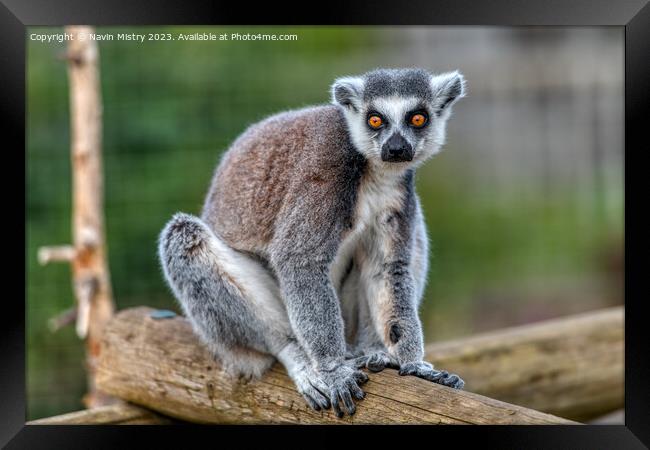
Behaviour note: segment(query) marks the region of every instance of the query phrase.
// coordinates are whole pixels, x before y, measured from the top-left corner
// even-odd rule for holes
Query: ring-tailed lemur
[[[340,418],[343,414],[340,402],[349,415],[355,413],[354,399],[362,399],[365,394],[360,387],[368,378],[361,368],[378,371],[388,367],[398,368],[401,375],[412,375],[459,389],[465,383],[456,375],[437,370],[423,359],[423,337],[418,311],[426,279],[428,243],[420,203],[414,189],[414,168],[441,149],[452,105],[464,95],[464,79],[458,71],[435,76],[421,69],[378,69],[361,76],[338,78],[332,86],[332,104],[279,113],[249,127],[231,146],[217,168],[200,218],[178,212],[159,235],[159,255],[166,279],[197,334],[227,369],[245,376],[259,376],[279,359],[307,402],[316,410],[332,407]]]

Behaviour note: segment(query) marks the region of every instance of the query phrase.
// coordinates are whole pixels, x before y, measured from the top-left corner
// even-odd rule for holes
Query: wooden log
[[[331,410],[317,412],[310,409],[297,391],[281,366],[276,364],[262,379],[250,382],[235,379],[221,371],[211,355],[198,341],[187,320],[181,317],[155,319],[150,315],[154,310],[144,307],[122,310],[109,323],[105,329],[99,355],[96,377],[98,387],[107,393],[172,417],[198,423],[298,423],[317,424],[336,423],[411,424],[567,424],[576,423],[558,417],[506,403],[469,392],[455,390],[413,377],[401,377],[393,369],[370,375],[370,380],[364,387],[366,398],[360,402],[355,416],[338,419]]]
[[[493,332],[445,343],[438,343],[427,346],[427,360],[442,368],[461,375],[466,382],[466,389],[483,395],[574,420],[586,421],[623,407],[624,403],[624,311],[622,306]]]
[[[135,405],[124,403],[119,403],[100,407],[78,411],[51,417],[30,421],[26,425],[147,425],[168,424],[174,422],[170,419],[162,416],[144,408]]]

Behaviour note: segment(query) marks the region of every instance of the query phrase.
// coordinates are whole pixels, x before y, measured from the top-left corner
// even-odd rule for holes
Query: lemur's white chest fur
[[[365,175],[360,184],[353,216],[353,227],[347,234],[340,245],[330,271],[332,281],[336,289],[340,291],[342,279],[346,273],[350,263],[363,239],[365,244],[382,248],[387,245],[385,233],[379,226],[383,216],[391,213],[400,207],[405,193],[401,175],[396,172],[378,173],[371,171]]]

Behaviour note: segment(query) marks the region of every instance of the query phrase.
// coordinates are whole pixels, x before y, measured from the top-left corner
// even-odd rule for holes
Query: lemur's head
[[[391,165],[407,167],[420,163],[438,152],[445,141],[446,125],[453,104],[465,94],[465,84],[463,76],[458,71],[434,75],[422,69],[378,69],[357,77],[343,77],[336,80],[332,86],[332,101],[343,109],[351,136],[352,141],[357,148],[368,160],[384,165]]]

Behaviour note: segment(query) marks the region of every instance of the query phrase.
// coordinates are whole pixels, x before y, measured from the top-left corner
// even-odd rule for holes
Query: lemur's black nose
[[[411,144],[402,136],[398,133],[395,133],[388,139],[382,147],[382,161],[395,162],[411,161],[413,157],[413,152]]]

